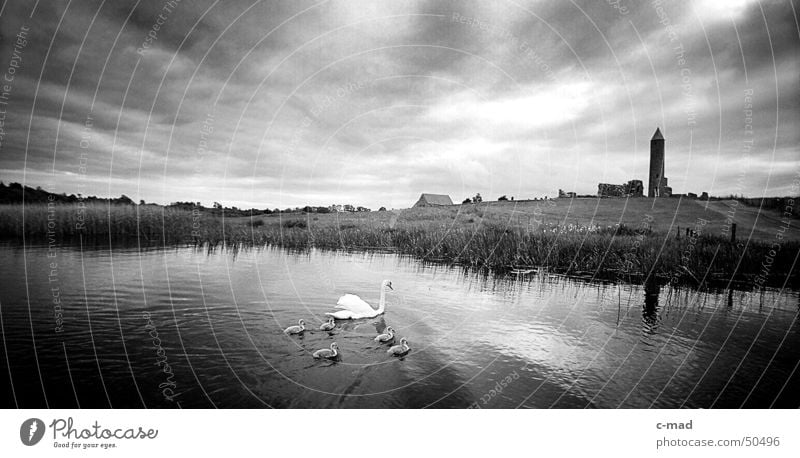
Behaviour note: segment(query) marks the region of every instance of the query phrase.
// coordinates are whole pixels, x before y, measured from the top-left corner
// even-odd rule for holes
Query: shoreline
[[[0,206],[0,239],[60,245],[78,243],[104,246],[135,241],[139,247],[187,245],[210,250],[221,248],[237,250],[269,245],[293,249],[317,249],[374,252],[392,252],[425,262],[456,266],[502,274],[531,269],[577,278],[641,284],[647,281],[698,288],[727,283],[740,289],[776,287],[800,288],[796,263],[800,250],[800,242],[785,239],[781,244],[762,240],[730,241],[721,236],[702,232],[703,227],[667,234],[652,224],[603,226],[544,224],[536,228],[526,224],[519,225],[505,215],[475,214],[471,206],[453,214],[452,209],[410,209],[408,218],[401,219],[396,212],[375,212],[363,214],[298,214],[235,218],[200,215],[190,210],[160,207],[112,206],[26,206],[23,231],[21,207]]]

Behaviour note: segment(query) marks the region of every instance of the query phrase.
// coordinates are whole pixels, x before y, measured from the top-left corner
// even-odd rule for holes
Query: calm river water
[[[27,247],[0,245],[0,323],[2,330],[0,379],[3,407],[338,407],[625,408],[800,407],[800,333],[798,292],[705,292],[578,281],[545,274],[498,276],[469,273],[459,268],[426,265],[398,255],[316,251],[297,253],[275,248],[211,252],[187,248],[149,250]],[[342,294],[353,293],[376,305],[382,279],[392,279],[385,316],[339,323],[332,333],[315,330]],[[372,338],[388,324],[408,339],[412,350],[403,358],[390,357]],[[310,354],[337,341],[342,355],[339,361],[315,361]],[[282,330],[303,318],[311,329],[299,338],[284,335]]]

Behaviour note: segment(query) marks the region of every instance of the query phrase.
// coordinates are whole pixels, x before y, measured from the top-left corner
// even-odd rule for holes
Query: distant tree
[[[383,207],[383,206],[379,208],[379,211],[386,211],[386,207]]]
[[[473,201],[474,203],[478,203],[482,202],[482,198],[480,194],[481,193],[477,193],[475,197],[473,197]]]
[[[139,205],[144,205],[146,204],[145,200],[141,199],[140,198]]]
[[[506,195],[503,195],[498,198],[498,201],[508,201],[508,199]]]
[[[472,203],[472,199],[470,198],[466,198],[463,202],[462,200],[462,204],[467,204]]]
[[[222,209],[222,205],[218,202],[214,202],[213,204],[213,208],[216,209]]]

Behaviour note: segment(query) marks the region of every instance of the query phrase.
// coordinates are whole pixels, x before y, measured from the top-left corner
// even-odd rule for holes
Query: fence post
[[[732,223],[731,226],[731,236],[730,241],[731,243],[735,243],[736,237],[736,223]]]

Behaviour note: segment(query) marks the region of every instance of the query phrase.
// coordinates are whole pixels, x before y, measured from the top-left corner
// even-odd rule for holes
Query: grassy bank
[[[607,279],[639,282],[649,275],[681,284],[695,284],[724,281],[735,271],[737,282],[752,282],[780,286],[793,271],[793,263],[800,248],[800,244],[792,241],[781,244],[775,255],[770,255],[770,244],[762,241],[731,243],[728,238],[711,235],[677,237],[643,227],[613,226],[542,226],[536,229],[523,226],[468,218],[465,224],[446,222],[420,222],[382,226],[340,221],[336,224],[311,218],[267,222],[253,230],[254,238],[293,247],[311,246],[329,248],[388,248],[428,261],[470,266],[498,271],[541,267],[553,272]],[[792,278],[789,283],[797,288],[797,278]],[[762,263],[770,264],[768,270],[762,269]],[[363,218],[364,223],[377,221]]]
[[[66,244],[80,236],[87,240],[138,240],[144,243],[251,246],[269,244],[293,248],[372,249],[391,250],[427,261],[462,265],[499,271],[520,268],[543,268],[560,273],[591,276],[611,280],[640,281],[649,275],[683,284],[729,279],[734,271],[742,282],[779,286],[791,275],[790,286],[798,287],[793,264],[800,248],[790,227],[781,245],[773,245],[770,239],[741,239],[733,243],[707,214],[694,214],[698,208],[691,207],[687,215],[669,214],[670,209],[656,209],[620,218],[607,208],[595,212],[593,219],[580,214],[563,218],[559,210],[560,203],[521,204],[472,205],[373,213],[270,215],[253,218],[222,218],[184,209],[173,209],[156,206],[110,205],[30,205],[25,207],[24,229],[22,206],[0,206],[0,236],[19,240],[24,232],[28,240],[57,240]],[[697,231],[697,235],[688,236],[661,222],[676,220]],[[758,228],[760,232],[770,234],[769,228]]]
[[[186,243],[201,239],[207,241],[222,239],[222,219],[183,209],[164,207],[153,205],[114,205],[90,203],[85,205],[77,204],[57,204],[53,205],[41,204],[15,205],[0,205],[0,236],[6,238],[21,239],[23,235],[32,240],[55,240],[68,242],[81,236],[87,239],[105,239],[114,241],[139,238],[147,242]]]

